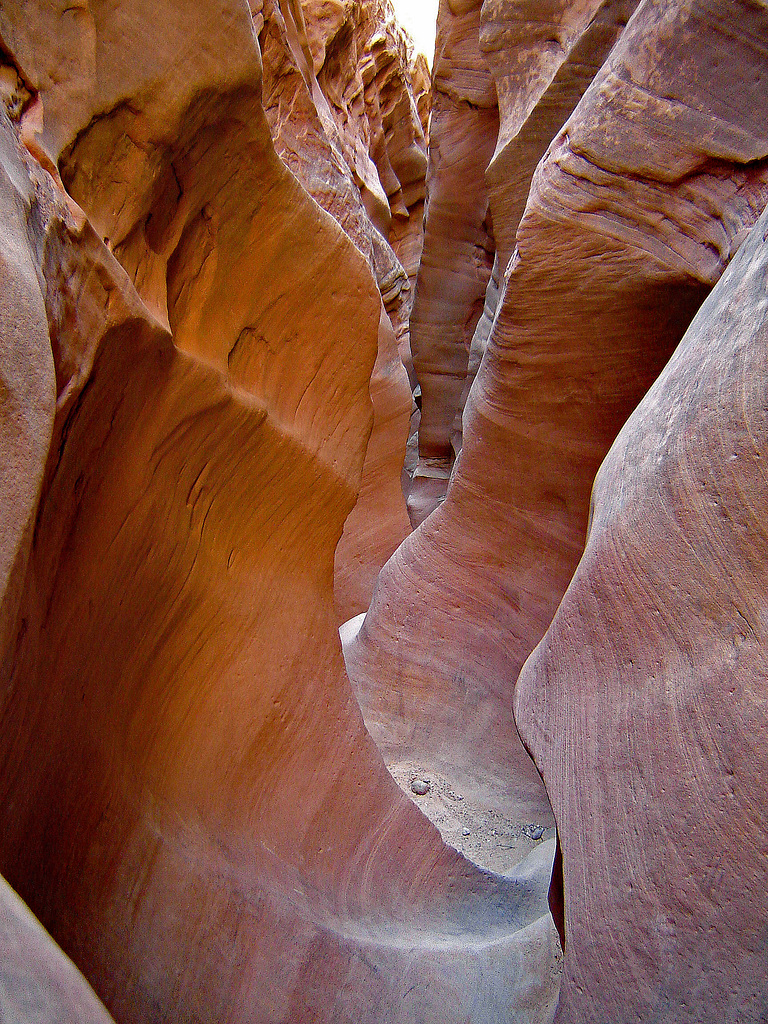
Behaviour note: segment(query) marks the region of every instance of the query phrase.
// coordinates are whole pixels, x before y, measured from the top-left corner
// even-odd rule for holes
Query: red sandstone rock
[[[411,409],[411,398],[393,329],[383,307],[380,318],[378,354],[370,380],[371,396],[374,408],[374,422],[365,457],[359,496],[354,508],[345,521],[342,536],[336,549],[334,564],[334,605],[339,624],[367,610],[380,569],[410,530],[402,486],[401,469],[405,455],[405,444]]]
[[[483,307],[483,298],[490,273],[494,250],[484,173],[496,145],[498,114],[494,82],[479,45],[480,0],[466,0],[459,4],[443,0],[439,8],[430,135],[430,159],[424,245],[411,320],[411,346],[416,374],[421,388],[421,417],[419,427],[419,460],[409,492],[409,512],[414,526],[421,522],[444,497],[451,466],[451,431],[466,375],[471,338]]]
[[[351,126],[359,132],[358,155],[375,147],[380,164],[386,155],[386,167],[398,166],[409,190],[422,181],[426,160],[421,126],[409,88],[409,70],[394,23],[385,21],[383,3],[329,8],[308,4],[303,9],[273,0],[262,11],[261,47],[264,55],[264,103],[277,151],[315,200],[335,218],[367,259],[385,305],[402,332],[402,342],[407,349],[408,284],[404,270],[367,213],[351,167],[344,161],[351,144],[345,133]],[[410,530],[400,481],[412,404],[409,383],[393,341],[389,316],[382,308],[379,331],[379,351],[371,383],[374,418],[359,497],[353,514],[348,518],[336,553],[335,604],[340,622],[367,609],[378,571]],[[398,224],[413,224],[403,204],[403,188],[398,178],[395,199]],[[353,118],[361,89],[364,93],[366,118]],[[369,177],[379,174],[370,156]],[[324,79],[325,91],[321,91],[316,72]],[[327,91],[338,105],[328,102]],[[376,31],[383,24],[387,32]]]
[[[250,13],[232,0],[223,10],[176,3],[163,9],[163,37],[135,5],[97,3],[55,21],[50,8],[2,9],[2,38],[18,57],[31,99],[21,117],[21,138],[51,167],[61,150],[63,175],[100,233],[42,168],[24,155],[6,118],[2,120],[7,275],[25,281],[18,298],[38,372],[29,427],[14,434],[23,388],[2,404],[3,444],[14,456],[28,443],[34,455],[7,551],[26,571],[4,606],[9,616],[0,663],[0,867],[122,1022],[181,1019],[217,1022],[331,1020],[368,1021],[550,1019],[557,993],[553,937],[538,878],[482,873],[449,847],[386,773],[345,678],[332,600],[334,551],[359,484],[370,424],[369,382],[382,304],[364,258],[277,159],[259,101],[259,66]],[[72,66],[58,66],[57,48],[69,21],[75,22]],[[228,54],[226,73],[213,57]]]
[[[566,946],[564,986],[557,1021],[663,1021],[676,1022],[763,1021],[768,1013],[768,826],[764,791],[768,767],[765,591],[768,551],[763,518],[768,496],[764,463],[768,444],[765,410],[768,327],[766,294],[768,214],[764,214],[694,321],[667,367],[621,432],[597,475],[587,550],[552,624],[520,676],[515,699],[516,720],[544,776],[555,811],[563,853]]]
[[[475,780],[475,788],[523,820],[546,807],[510,721],[512,690],[521,666],[548,626],[583,550],[593,476],[621,426],[664,365],[697,308],[768,200],[767,143],[761,78],[765,68],[766,15],[762,7],[739,7],[739,33],[734,33],[731,7],[716,3],[640,7],[607,62],[539,166],[504,282],[504,296],[484,361],[468,400],[463,448],[445,503],[401,546],[382,572],[360,635],[347,649],[347,663],[371,731],[387,754],[402,746],[427,764],[450,765]]]
[[[59,1024],[64,1021],[74,1024],[113,1024],[112,1019],[74,966],[55,945],[23,903],[4,880],[0,879],[0,946],[2,953],[0,960],[0,1017],[3,1021],[36,1024]]]
[[[536,165],[588,87],[636,6],[637,0],[609,0],[584,4],[566,3],[548,7],[548,20],[541,22],[538,6],[495,0],[482,8],[480,39],[482,50],[491,68],[499,100],[500,126],[496,148],[485,175],[494,224],[497,253],[482,315],[473,336],[465,382],[453,429],[452,442],[455,455],[461,450],[463,409],[487,345],[498,303],[500,283],[516,245],[516,237]]]

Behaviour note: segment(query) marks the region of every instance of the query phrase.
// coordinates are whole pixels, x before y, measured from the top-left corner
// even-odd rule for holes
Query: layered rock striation
[[[565,977],[557,1020],[760,1021],[768,1011],[768,941],[766,934],[768,875],[764,779],[766,770],[765,576],[768,554],[762,511],[766,501],[765,361],[768,336],[766,289],[768,214],[764,214],[702,308],[669,363],[619,435],[597,476],[587,549],[552,624],[521,674],[515,697],[516,720],[542,772],[555,810],[562,847],[565,906]]]
[[[94,986],[117,1020],[277,1021],[314,1019],[370,1021],[539,1019],[552,1016],[559,978],[550,969],[557,945],[535,868],[504,878],[479,870],[450,848],[387,774],[345,676],[333,604],[333,556],[363,475],[371,423],[370,377],[379,346],[383,302],[368,260],[279,159],[261,105],[261,71],[252,11],[233,0],[222,8],[176,3],[163,9],[162,38],[147,10],[127,2],[60,11],[44,3],[2,8],[0,28],[13,86],[1,118],[5,377],[2,406],[4,506],[0,731],[0,869]],[[72,59],[61,64],[62,39]]]
[[[549,4],[443,0],[432,97],[386,0],[233,0],[157,5],[99,0],[75,8],[28,0],[0,7],[0,751],[0,1011],[21,1020],[184,1021],[526,1022],[763,1020],[767,1012],[764,625],[764,406],[768,172],[766,100],[768,8],[745,0],[612,0]],[[420,528],[409,535],[400,480],[417,376],[421,391],[420,458],[409,499]],[[480,834],[495,837],[502,875],[464,859]],[[435,817],[454,812],[450,847],[384,767]],[[414,367],[407,342],[423,210],[428,224],[412,314]],[[557,1011],[560,943],[546,903],[549,895],[564,946],[564,983]],[[424,192],[428,107],[433,106],[428,197]]]
[[[641,4],[598,74],[537,167],[507,269],[485,357],[466,404],[462,452],[445,502],[404,542],[382,572],[365,622],[345,653],[371,732],[389,756],[404,746],[414,758],[473,778],[478,796],[523,821],[546,813],[546,800],[527,764],[510,715],[514,683],[525,659],[546,630],[583,550],[594,474],[625,420],[664,366],[700,304],[768,201],[762,82],[765,67],[765,9],[759,5],[740,8],[738,33],[734,31],[730,8],[714,3]]]
[[[400,477],[413,406],[407,368],[411,366],[408,328],[411,292],[409,277],[386,239],[394,225],[398,245],[412,262],[413,241],[420,238],[427,145],[417,103],[425,84],[388,6],[380,0],[334,6],[270,1],[253,13],[264,61],[264,105],[276,150],[310,195],[335,219],[366,258],[382,298],[378,354],[371,380],[374,420],[358,502],[347,521],[336,558],[336,610],[340,622],[367,609],[378,571],[409,531]]]

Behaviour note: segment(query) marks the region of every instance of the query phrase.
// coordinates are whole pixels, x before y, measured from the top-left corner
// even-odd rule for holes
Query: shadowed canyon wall
[[[333,600],[333,555],[364,475],[372,419],[370,385],[384,318],[375,253],[362,250],[375,231],[364,219],[360,246],[318,205],[278,157],[261,103],[261,69],[253,12],[234,1],[223,10],[176,3],[165,10],[162,40],[140,4],[102,4],[64,12],[43,4],[3,8],[0,26],[15,90],[2,122],[8,400],[3,403],[4,488],[13,514],[4,533],[3,652],[0,863],[4,874],[81,968],[118,1021],[467,1020],[551,1017],[557,995],[556,940],[543,896],[543,863],[504,878],[479,870],[450,848],[387,774],[345,677]],[[62,64],[58,46],[65,30],[73,61]]]
[[[0,870],[0,1015],[19,1021],[445,1024],[764,1020],[768,1011],[766,756],[764,453],[768,151],[768,8],[761,2],[710,0],[441,0],[432,85],[384,0],[179,0],[160,6],[139,0],[5,0],[0,12]]]
[[[346,644],[347,663],[371,731],[390,758],[401,748],[436,771],[464,769],[481,794],[524,822],[536,810],[537,793],[509,719],[516,676],[555,612],[583,550],[593,476],[622,425],[662,369],[699,307],[768,201],[765,122],[766,12],[763,5],[740,6],[736,31],[731,7],[716,3],[642,3],[624,29],[630,9],[618,5],[550,12],[540,38],[563,42],[559,68],[547,63],[548,46],[513,50],[521,70],[512,89],[514,62],[492,57],[506,27],[497,4],[483,4],[480,34],[497,78],[502,128],[487,178],[497,248],[500,296],[491,306],[488,344],[463,414],[463,445],[444,503],[404,542],[382,572],[364,625]],[[647,997],[634,989],[622,996],[620,1013],[595,979],[609,992],[607,947],[593,945],[590,921],[578,919],[567,954],[574,983],[562,1019],[630,1019]],[[535,753],[559,799],[573,801],[581,783],[582,737],[551,762],[566,742],[553,709],[550,728],[518,697],[517,718],[537,739]],[[564,846],[565,893],[582,912],[585,875],[603,847],[579,847],[575,832],[592,828],[589,813],[566,817],[570,840]],[[656,996],[671,1020],[686,981],[660,982]],[[717,1019],[723,1005],[720,991],[710,1010],[694,999],[690,1019]],[[623,848],[629,864],[642,863],[641,835]],[[600,907],[606,945],[612,929],[608,895]],[[752,993],[764,983],[754,958],[748,973]],[[692,874],[708,870],[699,852],[687,865]],[[766,912],[758,885],[744,899]],[[555,128],[547,148],[537,134],[542,123]],[[637,958],[661,956],[638,939]],[[545,148],[523,203],[533,158]],[[592,966],[589,985],[582,985],[581,958]],[[685,977],[695,986],[702,980],[696,971]],[[570,632],[572,650],[582,641]]]

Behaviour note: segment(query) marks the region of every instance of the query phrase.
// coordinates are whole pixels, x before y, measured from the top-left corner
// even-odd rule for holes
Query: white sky
[[[417,52],[422,52],[426,57],[430,68],[433,61],[435,41],[435,29],[438,5],[438,0],[392,0],[398,19],[413,38]]]

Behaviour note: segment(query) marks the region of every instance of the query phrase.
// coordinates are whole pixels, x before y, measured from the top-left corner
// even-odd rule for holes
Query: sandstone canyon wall
[[[763,2],[712,0],[441,0],[432,90],[384,0],[116,0],[2,0],[0,21],[0,870],[52,937],[5,884],[0,894],[0,1011],[22,1021],[385,1022],[755,1021],[768,1015],[766,756],[764,453],[768,148],[768,9]],[[411,531],[400,481],[404,459],[410,484]]]
[[[594,475],[622,425],[662,369],[698,309],[768,202],[765,129],[766,15],[765,5],[704,3],[641,3],[632,18],[630,5],[548,7],[546,23],[520,53],[521,5],[510,5],[510,27],[497,3],[482,5],[480,37],[495,75],[502,114],[499,141],[486,177],[497,245],[500,296],[490,300],[487,349],[463,413],[463,445],[444,503],[404,542],[382,572],[365,622],[346,647],[347,663],[371,731],[390,759],[402,750],[434,771],[461,772],[480,806],[487,801],[522,820],[544,815],[543,800],[519,750],[509,714],[516,677],[556,610],[584,547]],[[612,932],[609,888],[586,904],[583,887],[594,857],[612,855],[603,845],[579,845],[596,812],[610,829],[607,806],[577,802],[581,765],[601,725],[569,741],[543,681],[537,699],[547,702],[547,722],[519,696],[516,711],[526,739],[532,734],[548,787],[567,811],[568,844],[564,846],[565,897],[580,920],[566,929],[571,986],[561,1008],[562,1019],[626,1020],[661,1013],[674,1020],[686,985],[706,987],[693,953],[689,973],[659,981],[652,1010],[641,985],[612,999],[608,949]],[[764,1011],[754,995],[765,986],[759,941],[747,958],[744,1012],[756,1021]],[[690,1019],[718,1019],[724,1007],[737,1004],[717,981],[709,1009],[704,995],[690,1002]],[[628,865],[643,864],[649,838],[638,829],[621,848]],[[759,880],[742,898],[759,920],[766,916]],[[645,931],[632,955],[657,963],[660,947],[648,945]],[[686,861],[689,873],[707,875],[702,847]],[[601,915],[601,945],[594,941],[591,913]],[[632,762],[631,730],[620,757]],[[510,36],[518,47],[504,60],[503,44]],[[547,148],[542,124],[555,131]],[[765,846],[760,826],[749,836]],[[575,708],[568,737],[578,732]],[[733,960],[723,977],[739,973]],[[571,651],[582,641],[570,631]],[[567,666],[567,643],[557,655]]]
[[[499,783],[524,767],[507,711],[521,664],[544,633],[583,550],[593,476],[620,427],[667,360],[697,308],[768,199],[761,91],[753,67],[763,68],[763,8],[744,10],[748,31],[734,38],[724,9],[645,4],[635,15],[610,57],[537,168],[509,263],[488,349],[464,414],[464,447],[445,503],[403,544],[382,572],[370,611],[347,659],[367,713],[377,719],[380,742],[408,743],[426,757],[470,765]],[[720,60],[721,75],[700,76],[697,61],[680,62],[680,51],[695,44],[708,66]],[[532,792],[536,782],[525,773],[520,787]],[[730,101],[735,91],[749,99],[737,107]]]
[[[418,105],[427,87],[421,66],[410,57],[404,38],[388,7],[381,0],[333,5],[268,2],[252,9],[264,64],[263,103],[277,152],[317,203],[331,214],[367,259],[382,296],[378,354],[371,381],[374,420],[358,500],[348,519],[336,554],[335,603],[339,622],[367,609],[378,571],[409,531],[399,475],[411,418],[412,400],[408,372],[411,365],[408,326],[411,297],[411,279],[386,240],[392,226],[397,226],[396,244],[410,264],[418,257],[426,164],[426,140]]]
[[[3,462],[3,625],[0,781],[0,867],[121,1021],[478,1020],[551,1017],[557,995],[556,944],[539,880],[530,871],[504,878],[479,870],[450,848],[386,773],[345,677],[333,603],[333,555],[364,474],[372,418],[369,391],[383,316],[374,264],[279,160],[261,102],[261,66],[253,11],[234,0],[224,5],[171,4],[160,13],[133,2],[62,10],[46,3],[3,6],[0,19],[10,89],[2,118],[4,323]]]
[[[766,479],[765,359],[768,336],[766,289],[768,214],[764,214],[698,315],[672,359],[617,438],[597,477],[588,543],[582,561],[549,630],[522,672],[515,696],[516,718],[544,776],[557,817],[562,846],[565,890],[565,976],[557,1020],[760,1021],[768,1014],[768,884],[765,721],[768,708],[765,661]]]
[[[421,394],[421,413],[419,427],[419,459],[409,487],[409,510],[413,523],[420,523],[444,495],[451,466],[451,428],[466,372],[469,347],[491,269],[493,242],[484,172],[492,153],[498,128],[498,113],[494,85],[489,68],[479,46],[480,0],[455,4],[442,0],[438,15],[430,138],[429,200],[425,218],[425,236],[411,319],[411,346]]]

